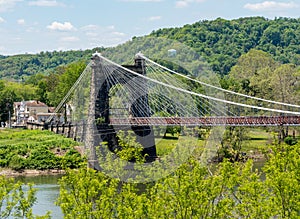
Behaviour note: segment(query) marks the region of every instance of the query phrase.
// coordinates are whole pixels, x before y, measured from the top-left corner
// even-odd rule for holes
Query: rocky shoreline
[[[9,177],[22,176],[29,176],[46,175],[56,175],[65,174],[65,170],[59,170],[55,169],[51,170],[24,170],[18,171],[10,169],[6,169],[0,169],[0,175],[9,176]]]

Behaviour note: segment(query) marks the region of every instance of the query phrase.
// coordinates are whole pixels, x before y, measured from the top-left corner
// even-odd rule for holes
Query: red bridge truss
[[[189,126],[250,126],[277,126],[281,125],[288,126],[300,126],[300,116],[238,116],[236,117],[145,117],[123,118],[110,118],[110,125],[132,125],[141,126],[145,125],[164,126],[172,125]]]

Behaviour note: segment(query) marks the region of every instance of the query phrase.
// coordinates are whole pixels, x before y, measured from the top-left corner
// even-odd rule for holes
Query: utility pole
[[[9,117],[9,122],[8,127],[11,128],[11,114],[10,109],[8,109]]]
[[[8,128],[11,128],[11,114],[10,107],[10,103],[6,103],[6,105],[8,112]]]

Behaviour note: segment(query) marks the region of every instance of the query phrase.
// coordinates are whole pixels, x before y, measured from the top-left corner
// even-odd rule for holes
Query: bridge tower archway
[[[100,169],[97,158],[96,147],[100,146],[102,142],[106,142],[109,149],[113,151],[118,148],[117,129],[111,125],[109,120],[110,116],[110,89],[120,83],[127,83],[128,78],[138,77],[133,74],[129,77],[121,78],[120,74],[115,73],[121,69],[116,68],[108,74],[104,74],[103,67],[104,67],[100,56],[97,53],[92,56],[92,73],[91,80],[90,101],[85,141],[85,148],[88,153],[88,158],[89,166],[95,169]],[[138,126],[134,125],[130,127],[118,127],[133,131],[135,133],[137,142],[143,146],[142,154],[146,156],[146,162],[150,162],[157,158],[154,134],[151,126],[147,125]],[[141,88],[143,89],[140,96],[134,100],[129,107],[131,116],[134,117],[151,117],[151,111],[149,106],[146,81],[141,80],[142,84]],[[146,75],[145,60],[137,54],[135,58],[135,65],[123,65],[123,67],[142,75]],[[110,78],[115,78],[119,77],[117,80],[110,80]]]

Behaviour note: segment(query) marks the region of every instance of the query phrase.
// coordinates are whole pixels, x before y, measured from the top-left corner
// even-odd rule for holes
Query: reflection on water
[[[254,161],[253,164],[253,170],[256,170],[256,168],[261,175],[260,174],[260,178],[261,180],[265,180],[266,178],[264,171],[263,173],[263,168],[266,162],[266,160],[265,159],[261,159],[261,160]]]
[[[59,193],[59,185],[57,184],[58,180],[61,176],[56,176],[51,175],[47,176],[34,176],[18,177],[17,180],[19,180],[25,183],[33,183],[35,188],[37,189],[36,195],[37,199],[37,201],[33,207],[33,214],[38,215],[45,215],[47,211],[51,211],[51,217],[55,219],[62,219],[63,217],[62,211],[61,211],[60,207],[55,205],[55,201],[57,200]]]

